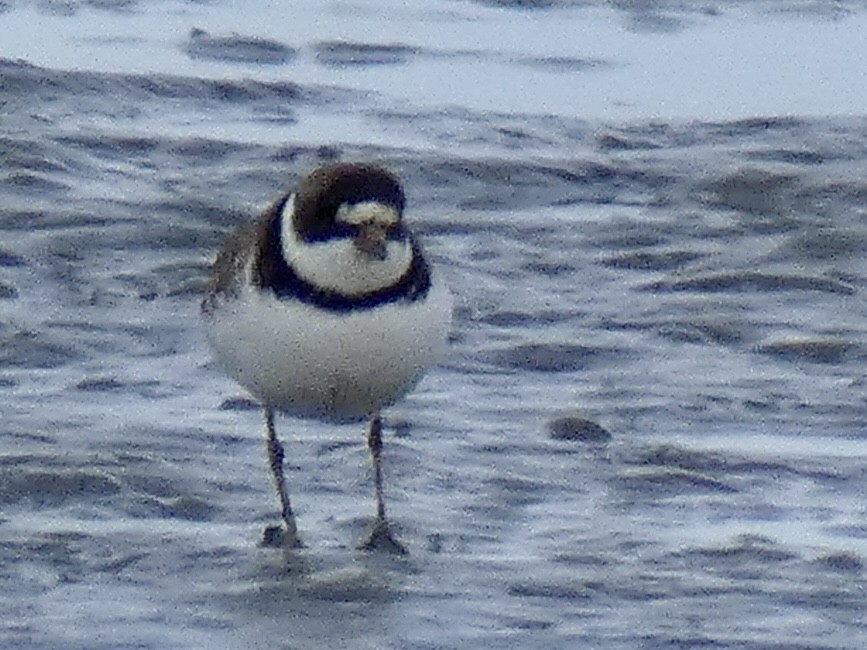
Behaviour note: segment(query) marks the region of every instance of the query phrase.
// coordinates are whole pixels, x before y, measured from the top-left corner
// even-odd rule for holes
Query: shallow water
[[[864,369],[867,133],[863,2],[734,3],[440,2],[417,8],[399,3],[294,4],[282,14],[264,1],[245,11],[239,3],[5,2],[0,21],[0,445],[0,646],[33,648],[357,647],[362,648],[861,648],[867,636],[864,560],[867,556]],[[287,469],[306,549],[290,556],[257,545],[263,527],[277,517],[277,503],[266,472],[260,414],[209,361],[197,307],[213,254],[226,234],[318,163],[335,159],[381,160],[402,174],[410,197],[409,218],[458,299],[449,358],[387,415],[386,470],[390,514],[411,555],[402,559],[354,551],[373,514],[373,493],[362,430],[281,419],[278,424],[290,456]]]

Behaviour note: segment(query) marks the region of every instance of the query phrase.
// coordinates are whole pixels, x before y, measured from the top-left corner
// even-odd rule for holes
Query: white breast
[[[441,356],[446,345],[451,321],[452,297],[443,284],[435,281],[425,299],[412,302],[397,302],[355,312],[328,312],[300,302],[279,300],[272,294],[245,287],[240,296],[223,304],[208,318],[208,334],[217,359],[229,374],[263,403],[297,416],[348,422],[367,418],[397,400],[414,386],[427,368]]]

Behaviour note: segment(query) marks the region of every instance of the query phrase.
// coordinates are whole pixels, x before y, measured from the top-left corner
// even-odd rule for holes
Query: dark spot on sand
[[[584,418],[576,416],[565,416],[556,418],[548,423],[549,434],[552,439],[565,441],[602,443],[612,440],[612,434],[598,424]]]

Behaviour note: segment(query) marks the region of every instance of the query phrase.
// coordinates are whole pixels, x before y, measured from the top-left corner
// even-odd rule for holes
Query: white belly
[[[296,416],[341,421],[366,419],[397,400],[414,386],[427,368],[440,357],[446,346],[451,320],[452,298],[443,284],[434,283],[426,299],[412,303],[399,302],[357,312],[340,313],[326,312],[302,303],[280,301],[271,294],[245,290],[239,298],[228,301],[206,318],[209,339],[217,360],[227,373],[264,404]]]

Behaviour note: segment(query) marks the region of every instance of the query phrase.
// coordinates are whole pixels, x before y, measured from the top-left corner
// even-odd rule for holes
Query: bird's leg
[[[368,433],[368,445],[372,460],[374,475],[376,506],[376,514],[372,529],[368,539],[360,548],[366,550],[382,549],[399,554],[403,554],[407,552],[403,545],[394,538],[389,527],[386,517],[383,492],[381,459],[382,455],[382,424],[380,416],[376,414],[371,421]]]
[[[271,470],[281,503],[281,514],[286,526],[286,531],[280,531],[279,527],[272,526],[266,527],[263,543],[268,546],[276,546],[283,545],[291,547],[298,547],[302,546],[297,533],[297,528],[290,501],[288,489],[284,474],[284,449],[276,434],[274,424],[274,410],[265,406],[264,414],[269,465]]]

